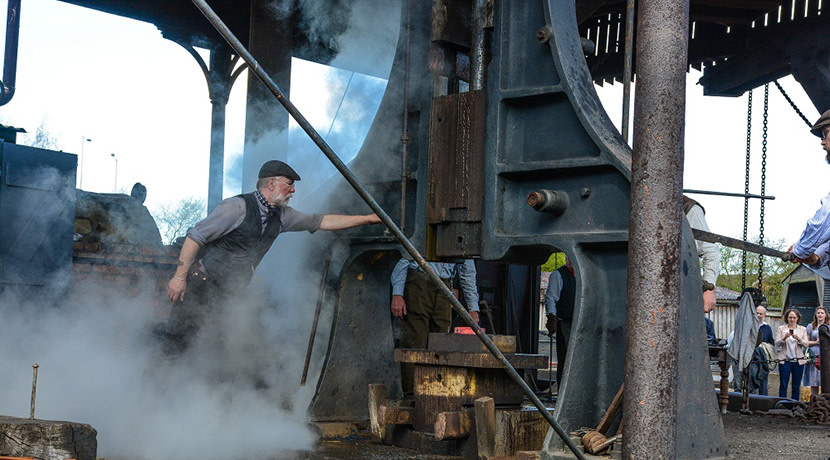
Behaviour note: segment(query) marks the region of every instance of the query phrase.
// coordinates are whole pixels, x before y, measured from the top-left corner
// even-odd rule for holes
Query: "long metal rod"
[[[321,276],[321,280],[317,303],[307,349],[301,380],[301,386],[305,386],[312,352],[317,330],[319,318],[324,297],[327,277],[331,259],[329,256],[326,260],[323,271]]]
[[[634,32],[635,0],[627,0],[626,7],[626,22],[624,44],[623,94],[622,121],[621,129],[623,140],[627,143],[629,139],[629,125],[630,113],[631,87],[633,68]]]
[[[472,329],[489,351],[504,367],[509,376],[521,387],[523,392],[530,400],[577,458],[581,460],[586,458],[528,385],[513,367],[504,355],[486,335],[423,257],[376,201],[360,183],[355,176],[292,103],[284,95],[273,80],[260,66],[251,54],[233,34],[204,0],[191,0],[242,59],[248,64],[249,68],[262,82],[278,100],[364,201],[379,217],[384,224],[448,300],[456,312]]]
[[[678,368],[681,267],[683,158],[689,6],[689,0],[639,0],[637,10],[637,80],[635,100],[631,182],[631,203],[629,231],[625,361],[625,379],[623,419],[625,438],[621,457],[628,459],[677,459]]]
[[[695,240],[713,243],[719,243],[726,246],[762,255],[776,257],[780,258],[784,261],[792,261],[794,257],[793,253],[781,251],[758,244],[752,243],[739,239],[725,236],[697,229],[692,229]]]
[[[400,227],[403,231],[406,227],[407,188],[408,172],[407,174],[409,132],[408,131],[409,99],[410,54],[411,32],[411,0],[406,0],[406,34],[405,54],[404,73],[402,135],[401,136],[401,192]]]
[[[751,198],[756,199],[775,200],[775,196],[760,195],[747,193],[738,193],[726,192],[712,191],[689,189],[683,189],[683,193],[694,194],[712,195],[719,196],[734,197],[738,197],[747,199]]]

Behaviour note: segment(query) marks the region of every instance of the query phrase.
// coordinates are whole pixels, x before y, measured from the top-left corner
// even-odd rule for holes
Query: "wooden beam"
[[[386,405],[387,395],[387,390],[385,384],[369,384],[368,402],[368,406],[370,429],[373,439],[379,442],[383,441],[386,435],[386,428],[385,424],[380,423],[379,414],[379,409]]]
[[[495,445],[495,406],[493,398],[487,397],[483,397],[475,400],[475,409],[476,429],[478,453],[480,459],[486,459],[494,455]]]
[[[475,353],[438,351],[419,349],[394,349],[394,358],[396,362],[422,364],[440,366],[446,366],[501,369],[504,365],[488,352]],[[540,354],[503,353],[513,367],[517,369],[539,369],[548,367],[548,357]]]
[[[384,405],[378,409],[378,420],[380,424],[391,425],[405,425],[410,424],[411,414],[413,409],[408,407],[392,407]]]
[[[434,425],[434,436],[437,441],[448,439],[463,439],[469,437],[473,426],[473,416],[471,411],[466,411],[448,412],[439,413],[436,421]]]

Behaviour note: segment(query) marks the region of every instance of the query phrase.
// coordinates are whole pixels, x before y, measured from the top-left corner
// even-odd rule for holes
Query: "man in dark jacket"
[[[545,304],[547,316],[546,327],[550,334],[556,333],[556,343],[557,365],[556,377],[557,385],[561,384],[567,352],[573,318],[576,292],[576,281],[573,267],[569,258],[565,258],[567,263],[550,274],[548,285],[545,295]]]
[[[223,200],[210,215],[189,229],[178,259],[178,268],[168,284],[168,296],[174,303],[165,332],[168,339],[168,353],[180,353],[186,348],[190,339],[200,328],[213,306],[223,303],[228,297],[245,289],[251,281],[255,269],[280,233],[295,231],[337,230],[381,222],[377,215],[308,215],[295,210],[288,205],[300,176],[286,163],[275,159],[264,163],[259,172],[255,191]]]

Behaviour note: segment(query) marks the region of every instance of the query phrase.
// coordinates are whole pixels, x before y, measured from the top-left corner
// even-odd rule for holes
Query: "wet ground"
[[[830,460],[830,426],[807,424],[793,419],[776,417],[751,415],[747,416],[736,413],[727,413],[723,418],[725,434],[731,455],[734,460],[779,460],[783,459],[806,460]],[[456,460],[460,457],[454,457],[420,454],[411,450],[376,444],[366,440],[352,440],[350,441],[326,441],[321,444],[316,452],[302,454],[296,457],[303,460],[339,460],[344,459],[363,460]]]

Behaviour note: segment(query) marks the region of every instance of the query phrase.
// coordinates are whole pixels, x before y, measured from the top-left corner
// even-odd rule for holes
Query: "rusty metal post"
[[[31,397],[30,414],[30,419],[35,419],[35,405],[36,397],[37,377],[39,365],[36,362],[33,366],[33,377]]]
[[[623,458],[676,458],[677,436],[677,398],[679,334],[681,230],[685,99],[689,13],[689,0],[640,0],[638,5],[637,50],[638,79],[635,98],[631,190],[631,210],[629,231],[625,377]]]
[[[822,361],[822,365],[820,371],[821,383],[821,394],[830,394],[830,326],[826,325],[819,326],[819,350],[820,356],[826,357]]]

